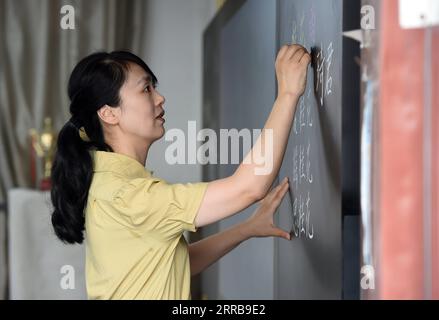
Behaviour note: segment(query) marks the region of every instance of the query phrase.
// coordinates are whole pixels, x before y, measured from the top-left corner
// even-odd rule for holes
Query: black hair
[[[85,221],[85,216],[84,212],[93,175],[93,161],[89,150],[95,150],[113,152],[112,148],[105,142],[103,132],[97,112],[104,105],[115,107],[119,106],[121,101],[119,91],[126,80],[130,63],[138,64],[151,76],[154,86],[157,82],[157,78],[143,60],[137,56],[127,51],[114,51],[110,53],[104,52],[97,52],[83,58],[74,68],[70,76],[68,87],[68,95],[70,99],[70,108],[71,118],[63,127],[58,134],[57,143],[51,174],[51,200],[54,208],[51,219],[56,236],[65,243],[82,243],[84,239]],[[81,134],[80,129],[86,132]]]

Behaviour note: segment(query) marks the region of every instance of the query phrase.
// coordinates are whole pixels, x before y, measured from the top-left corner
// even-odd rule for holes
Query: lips
[[[163,124],[165,121],[165,119],[163,117],[165,113],[165,111],[162,111],[156,118],[156,119],[161,121]]]
[[[163,117],[165,113],[165,111],[163,111],[155,118],[159,119],[157,118],[163,118]]]

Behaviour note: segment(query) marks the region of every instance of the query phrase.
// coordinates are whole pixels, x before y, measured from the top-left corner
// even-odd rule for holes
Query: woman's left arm
[[[287,232],[274,226],[273,220],[273,216],[288,188],[288,180],[284,179],[281,184],[275,188],[262,200],[260,205],[253,215],[248,219],[241,223],[235,225],[226,230],[213,235],[191,244],[188,246],[190,261],[191,275],[193,276],[201,272],[244,241],[254,237],[278,236],[289,240],[291,235]]]

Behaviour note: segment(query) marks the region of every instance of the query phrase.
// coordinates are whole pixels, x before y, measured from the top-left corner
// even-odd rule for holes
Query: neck
[[[145,166],[149,148],[151,144],[143,142],[143,143],[136,144],[122,143],[112,145],[113,151],[117,153],[125,155],[134,159],[144,166]]]

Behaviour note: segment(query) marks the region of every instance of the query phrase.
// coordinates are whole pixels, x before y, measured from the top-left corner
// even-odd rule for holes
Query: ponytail
[[[88,142],[84,141],[80,136],[79,131],[71,121],[68,121],[61,130],[58,137],[57,150],[53,165],[51,178],[52,182],[51,197],[54,208],[52,216],[52,223],[54,227],[54,231],[58,238],[67,243],[82,243],[84,238],[83,234],[85,221],[84,210],[92,177],[92,173],[93,167],[91,155],[88,151]]]

